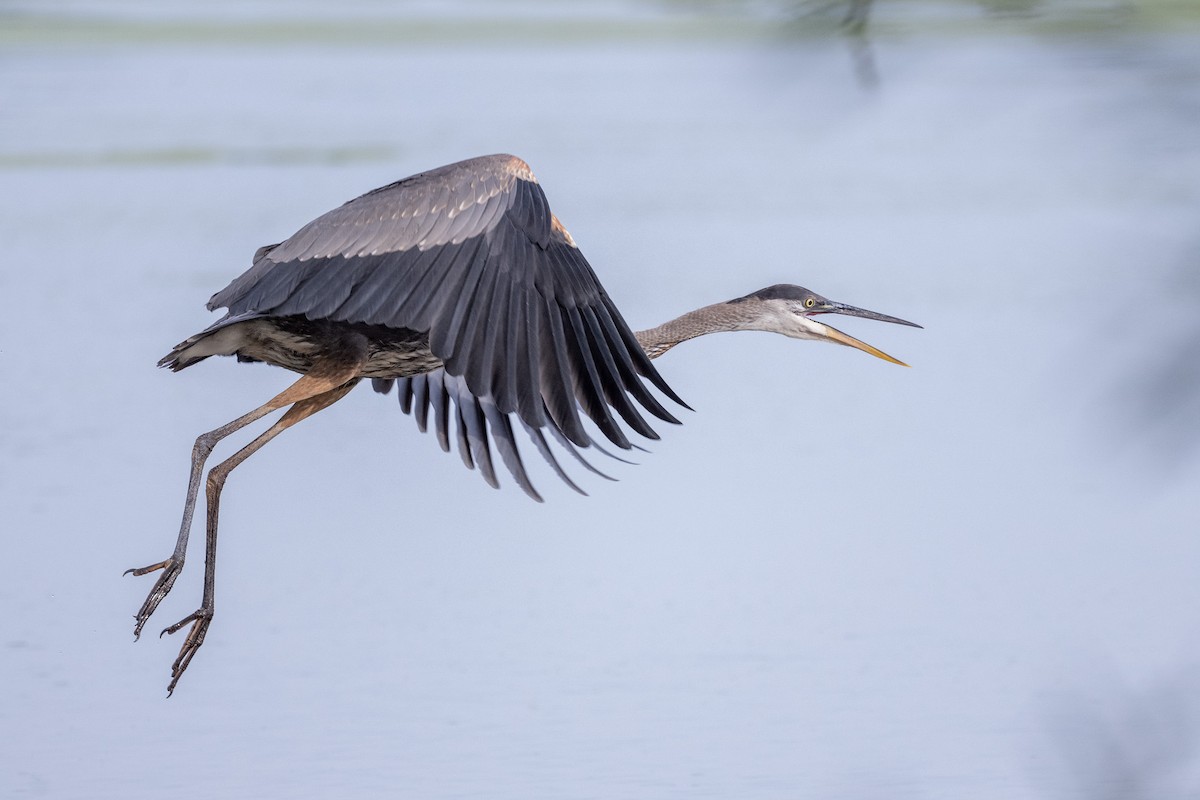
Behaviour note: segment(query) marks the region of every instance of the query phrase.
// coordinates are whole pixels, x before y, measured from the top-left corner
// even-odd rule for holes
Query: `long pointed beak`
[[[898,365],[908,367],[909,365],[868,344],[824,323],[809,319],[810,322],[820,327],[819,334],[826,340],[852,347],[882,359]]]
[[[810,314],[809,320],[820,327],[820,332],[827,340],[855,348],[879,358],[903,366],[910,366],[870,345],[826,324],[813,319]],[[815,311],[816,314],[833,313],[859,317],[920,328],[920,325],[901,319],[841,303],[829,302]]]
[[[923,327],[912,322],[860,308],[841,303],[831,302],[815,310],[818,313],[833,313],[859,317],[919,328]]]

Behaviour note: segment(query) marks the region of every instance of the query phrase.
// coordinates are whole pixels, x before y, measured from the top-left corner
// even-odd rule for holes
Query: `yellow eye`
[[[815,305],[815,299],[810,297],[805,300],[805,307],[810,308]]]

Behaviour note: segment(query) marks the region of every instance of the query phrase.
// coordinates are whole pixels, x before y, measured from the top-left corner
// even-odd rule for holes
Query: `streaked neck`
[[[657,327],[635,333],[636,339],[650,358],[657,358],[681,342],[711,333],[746,329],[751,309],[747,303],[718,303],[697,309]]]

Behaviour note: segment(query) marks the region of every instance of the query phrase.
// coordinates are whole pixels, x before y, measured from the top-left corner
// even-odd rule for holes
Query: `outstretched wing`
[[[627,449],[631,444],[611,411],[642,436],[657,438],[630,398],[659,419],[676,422],[641,382],[644,377],[676,402],[683,403],[658,374],[570,236],[550,211],[546,198],[527,164],[514,156],[496,155],[468,160],[417,175],[363,195],[317,218],[279,245],[260,249],[252,268],[210,299],[209,309],[226,307],[230,314],[301,315],[308,318],[371,324],[428,332],[431,349],[460,390],[474,400],[473,406],[500,415],[514,414],[531,430],[549,426],[582,448],[591,443],[579,414],[580,408],[614,444]]]

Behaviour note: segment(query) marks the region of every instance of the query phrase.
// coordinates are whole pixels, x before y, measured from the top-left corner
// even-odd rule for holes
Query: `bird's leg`
[[[160,635],[176,633],[190,622],[192,626],[172,667],[172,680],[168,688],[168,696],[172,693],[177,683],[202,643],[213,616],[215,587],[216,551],[220,495],[229,473],[251,455],[284,430],[336,402],[358,383],[358,379],[352,379],[343,385],[296,403],[283,417],[262,434],[232,456],[209,471],[206,482],[206,497],[207,503],[205,573],[202,603],[199,609],[163,631]]]
[[[251,423],[277,410],[330,391],[353,379],[366,357],[366,344],[362,337],[347,337],[334,352],[317,361],[307,373],[285,390],[258,408],[223,426],[198,437],[193,449],[191,470],[182,523],[174,552],[167,559],[145,567],[128,570],[126,574],[142,575],[161,570],[162,572],[135,617],[135,638],[139,636],[146,622],[171,589],[183,566],[201,476],[206,459],[218,442]]]
[[[125,574],[143,575],[159,570],[163,571],[135,616],[135,639],[139,637],[144,626],[159,604],[171,590],[183,566],[200,480],[207,457],[218,442],[249,424],[280,408],[272,401],[227,424],[198,437],[193,448],[190,476],[181,526],[174,551],[167,559],[145,567],[127,570]]]

